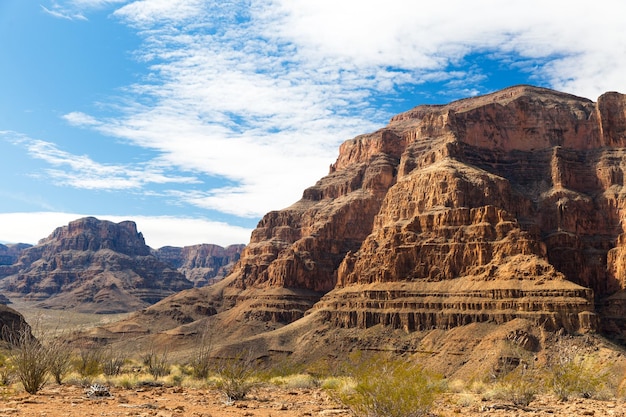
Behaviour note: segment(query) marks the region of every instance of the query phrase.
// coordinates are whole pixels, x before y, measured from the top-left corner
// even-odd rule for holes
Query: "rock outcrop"
[[[209,244],[201,244],[192,246],[178,247],[166,246],[153,251],[156,257],[165,262],[171,265],[185,275],[188,280],[194,283],[194,286],[199,287],[215,283],[228,275],[239,258],[245,245],[230,245],[225,248],[217,245]]]
[[[447,332],[452,338],[465,333],[457,328],[480,329],[482,337],[499,326],[508,326],[502,337],[538,328],[576,332],[601,332],[617,338],[626,338],[626,190],[623,185],[626,167],[626,95],[606,92],[596,101],[533,86],[515,86],[492,94],[457,101],[446,105],[424,105],[397,116],[383,129],[344,142],[328,175],[303,192],[302,200],[283,210],[268,213],[258,224],[232,273],[215,287],[175,295],[146,310],[145,320],[175,308],[188,324],[210,313],[213,324],[225,326],[240,338],[239,328],[246,325],[250,333],[285,328],[273,338],[258,342],[275,350],[288,349],[286,340],[315,340],[319,333],[309,326],[329,326],[335,329],[386,328],[415,332]],[[448,345],[444,339],[431,333],[434,347]]]
[[[597,102],[547,89],[519,85],[496,93],[439,106],[421,106],[393,118],[385,129],[344,142],[328,176],[304,192],[303,199],[290,208],[264,216],[234,272],[234,286],[241,289],[281,287],[304,289],[325,294],[314,310],[338,325],[367,327],[380,323],[407,329],[446,328],[481,321],[501,322],[521,317],[549,327],[576,330],[601,330],[615,334],[625,332],[626,242],[622,221],[626,213],[624,174],[626,167],[626,97],[617,93],[604,93]],[[287,317],[293,321],[309,305],[303,304],[303,309]],[[238,292],[239,301],[255,291]]]
[[[23,336],[32,336],[31,329],[30,327],[22,315],[17,311],[5,305],[0,304],[0,347],[4,344],[9,345],[16,345]]]
[[[158,301],[169,295],[194,286],[182,274],[152,255],[141,234],[137,232],[136,223],[129,221],[114,223],[89,217],[74,221],[65,226],[58,228],[48,237],[42,240],[35,246],[24,250],[18,260],[13,266],[18,272],[0,280],[0,288],[11,297],[22,297],[40,302],[42,307],[72,309],[80,311],[103,313],[126,312],[145,307]]]

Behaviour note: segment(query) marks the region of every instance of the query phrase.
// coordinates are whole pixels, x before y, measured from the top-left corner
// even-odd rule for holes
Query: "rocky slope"
[[[12,274],[0,280],[0,290],[11,297],[25,297],[31,300],[41,301],[40,305],[45,307],[71,309],[86,312],[108,313],[134,311],[156,302],[173,293],[192,287],[192,283],[180,273],[152,255],[141,234],[137,232],[135,223],[129,221],[114,223],[90,217],[77,220],[57,229],[48,237],[42,240],[35,246],[24,250],[18,260],[12,267]]]
[[[198,331],[200,322],[228,330],[221,338],[265,352],[310,353],[324,348],[331,355],[345,348],[390,349],[432,354],[433,364],[448,364],[445,373],[469,363],[481,363],[495,346],[510,340],[526,349],[540,349],[547,339],[542,332],[563,329],[571,333],[600,332],[618,339],[626,337],[626,237],[622,220],[626,214],[624,175],[626,168],[626,95],[608,92],[594,101],[551,90],[529,86],[515,86],[495,93],[440,105],[419,106],[393,118],[385,128],[344,142],[328,175],[303,192],[302,200],[283,210],[268,213],[258,224],[231,275],[213,287],[180,293],[151,307],[130,321],[152,326],[176,337]]]
[[[209,244],[200,244],[183,247],[178,247],[166,246],[153,251],[154,255],[159,259],[171,265],[184,274],[187,279],[195,284],[194,286],[199,287],[214,283],[222,279],[230,273],[234,265],[239,259],[242,251],[245,245],[231,245],[225,248],[217,245]]]

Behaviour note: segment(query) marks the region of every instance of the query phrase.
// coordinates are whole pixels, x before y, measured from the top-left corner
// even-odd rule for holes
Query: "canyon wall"
[[[339,327],[370,327],[378,323],[411,330],[452,327],[477,322],[502,323],[519,317],[552,329],[563,328],[573,331],[601,331],[618,337],[626,333],[626,239],[622,220],[626,214],[624,174],[626,167],[626,97],[618,93],[606,93],[594,101],[551,90],[528,86],[515,86],[489,95],[456,101],[446,105],[423,105],[395,117],[382,130],[345,141],[328,175],[303,192],[303,198],[291,207],[267,214],[260,222],[229,279],[231,291],[225,291],[226,309],[245,305],[246,315],[289,323],[312,312]],[[278,289],[290,289],[288,298]]]

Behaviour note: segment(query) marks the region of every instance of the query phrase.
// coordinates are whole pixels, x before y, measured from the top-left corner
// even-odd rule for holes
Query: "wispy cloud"
[[[52,0],[45,3],[49,3],[47,7],[41,4],[41,7],[44,12],[54,17],[69,20],[88,20],[86,13],[96,10],[98,10],[128,2],[132,0],[60,0],[58,1]]]
[[[118,190],[127,189],[136,189],[148,184],[186,184],[199,183],[198,179],[192,176],[168,175],[164,166],[158,161],[150,161],[133,165],[127,164],[109,164],[99,163],[84,155],[75,155],[59,149],[55,144],[40,140],[30,138],[10,132],[0,131],[0,136],[14,144],[25,148],[31,157],[45,161],[54,168],[46,169],[44,175],[58,185],[64,185],[84,189]]]
[[[446,85],[450,98],[485,93],[480,81],[490,76],[477,67],[459,71],[457,65],[472,54],[480,53],[529,64],[528,69],[540,83],[593,99],[606,90],[626,89],[626,40],[622,22],[626,4],[620,0],[606,0],[601,7],[589,7],[587,2],[573,0],[566,6],[544,1],[451,0],[443,7],[433,2],[330,0],[205,1],[195,0],[90,1],[74,0],[49,10],[87,10],[92,7],[116,6],[111,16],[135,29],[144,42],[135,55],[150,71],[144,81],[126,87],[121,102],[132,104],[116,109],[114,117],[91,116],[78,110],[64,116],[68,122],[160,153],[159,163],[173,169],[229,178],[230,186],[169,190],[167,194],[188,204],[243,216],[258,215],[288,205],[300,197],[302,189],[324,175],[341,141],[381,126],[390,115],[375,102],[378,97],[391,97],[404,87],[437,81]],[[50,145],[39,144],[39,155],[55,166],[66,166],[76,173],[95,163],[87,157],[62,155]],[[119,174],[120,167],[96,164],[95,169],[121,187],[141,187],[140,172]],[[79,187],[98,185],[94,177],[83,182],[65,178],[67,184]],[[155,181],[170,181],[162,171],[154,171]],[[63,178],[63,172],[52,170],[52,175]]]

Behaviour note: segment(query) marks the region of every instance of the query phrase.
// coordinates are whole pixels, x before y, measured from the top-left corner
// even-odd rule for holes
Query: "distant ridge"
[[[16,262],[8,268],[0,271],[5,275],[0,281],[0,288],[9,298],[20,297],[40,302],[40,306],[48,308],[71,309],[83,312],[112,313],[133,311],[147,306],[171,294],[194,286],[182,274],[152,255],[142,236],[138,231],[134,222],[128,221],[117,223],[88,217],[71,222],[67,226],[59,227],[49,236],[34,246],[24,249]]]

